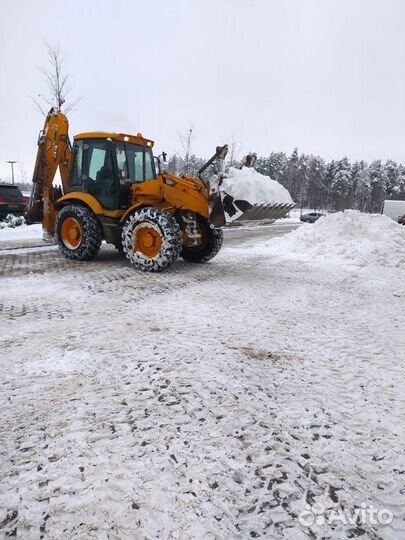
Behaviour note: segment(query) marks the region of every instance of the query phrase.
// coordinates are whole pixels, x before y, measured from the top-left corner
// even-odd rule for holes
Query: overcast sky
[[[71,134],[93,130],[141,133],[157,142],[157,149],[171,153],[180,148],[178,133],[194,126],[193,152],[209,158],[217,144],[236,139],[244,152],[251,150],[267,156],[271,151],[291,152],[296,145],[300,152],[319,154],[328,160],[346,155],[353,160],[393,159],[405,163],[405,0],[155,0],[151,2],[132,0],[40,1],[24,0],[0,0],[0,178],[10,177],[10,167],[4,160],[18,159],[30,179],[35,159],[37,135],[44,120],[36,110],[31,98],[45,91],[45,85],[38,67],[46,63],[44,42],[59,43],[66,59],[66,69],[70,73],[71,97],[82,97],[75,111],[69,115]],[[17,180],[21,171],[16,167]]]

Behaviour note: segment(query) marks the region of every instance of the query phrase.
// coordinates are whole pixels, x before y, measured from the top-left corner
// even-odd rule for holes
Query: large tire
[[[210,227],[205,219],[199,219],[199,225],[201,230],[203,241],[200,246],[190,247],[183,246],[181,255],[185,261],[197,263],[206,263],[218,254],[223,244],[223,233],[222,229],[212,229]]]
[[[59,249],[66,258],[78,261],[88,261],[94,258],[97,254],[100,248],[103,237],[103,232],[102,227],[96,216],[88,208],[73,204],[64,207],[59,213],[56,227]]]
[[[180,227],[174,218],[169,214],[162,210],[154,208],[143,208],[130,216],[123,227],[122,236],[122,244],[124,252],[135,268],[145,271],[158,272],[165,270],[175,262],[181,251],[182,244]]]

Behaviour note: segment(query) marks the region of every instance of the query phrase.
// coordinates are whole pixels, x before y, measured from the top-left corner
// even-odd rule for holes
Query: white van
[[[381,213],[393,219],[397,222],[399,218],[405,214],[405,200],[384,200]]]

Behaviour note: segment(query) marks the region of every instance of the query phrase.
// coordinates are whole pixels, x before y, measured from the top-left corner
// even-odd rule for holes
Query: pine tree
[[[178,175],[179,171],[179,168],[178,163],[179,159],[177,155],[175,154],[169,158],[169,159],[167,163],[167,170],[175,175]]]
[[[326,192],[325,183],[326,165],[323,159],[318,156],[310,156],[309,161],[307,191],[307,205],[315,210],[326,206]]]
[[[371,190],[370,185],[370,181],[368,171],[368,166],[366,162],[362,160],[363,161],[356,161],[352,168],[352,182],[353,186],[352,207],[359,209],[361,211],[365,211],[367,207],[370,197]]]
[[[380,213],[382,204],[385,198],[387,185],[387,177],[383,166],[380,160],[375,160],[370,164],[369,168],[370,186],[371,190],[370,195],[370,204],[368,210],[374,213]]]
[[[199,158],[194,154],[192,154],[189,158],[188,171],[188,173],[187,171],[188,176],[197,177],[199,171],[206,161],[205,159]]]
[[[285,152],[272,152],[267,158],[258,157],[255,168],[260,173],[268,176],[274,180],[278,181],[283,184],[284,176],[284,171],[288,161]]]
[[[299,194],[297,193],[294,200],[298,200],[298,195],[302,205],[303,203],[307,201],[308,174],[309,165],[308,164],[308,158],[305,154],[301,154],[299,161],[298,169],[299,175]]]
[[[292,154],[288,159],[282,175],[283,180],[282,184],[287,188],[291,195],[294,200],[300,200],[301,191],[300,186],[301,182],[300,175],[300,161],[297,148],[295,148]]]
[[[339,210],[344,210],[347,206],[347,200],[349,195],[352,188],[352,177],[351,166],[349,161],[347,157],[341,158],[341,160],[337,162],[336,169],[333,180],[331,186],[332,192],[334,193],[335,203],[335,207]]]
[[[386,198],[392,198],[394,194],[394,189],[397,184],[398,180],[398,165],[395,161],[391,160],[387,160],[384,166],[384,171],[386,178]]]
[[[326,204],[327,208],[331,209],[335,209],[335,198],[333,197],[332,186],[336,172],[337,162],[333,160],[327,164],[326,169],[324,180],[324,186],[326,194],[325,193],[326,199]]]
[[[393,188],[392,191],[392,195],[394,199],[399,200],[405,200],[405,167],[402,165],[398,165],[397,171],[397,175],[396,184]]]

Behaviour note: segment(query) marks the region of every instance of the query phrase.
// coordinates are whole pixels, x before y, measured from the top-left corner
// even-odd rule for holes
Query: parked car
[[[22,192],[23,198],[24,203],[27,205],[29,204],[30,198],[30,193],[24,192]]]
[[[17,186],[10,184],[0,184],[0,220],[5,218],[9,214],[20,216],[24,214],[27,204],[24,200],[24,198],[20,190]]]
[[[403,215],[398,219],[398,223],[402,225],[405,225],[405,214]]]
[[[313,223],[319,219],[321,217],[325,215],[319,212],[310,212],[312,213],[307,213],[300,216],[300,220],[303,222],[309,223]]]

